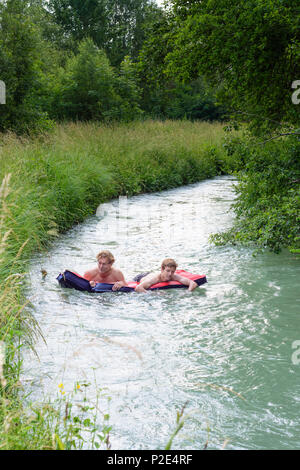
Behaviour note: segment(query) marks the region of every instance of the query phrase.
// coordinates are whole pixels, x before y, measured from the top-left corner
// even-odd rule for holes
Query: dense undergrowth
[[[212,236],[212,240],[218,244],[230,243],[248,245],[255,249],[255,253],[266,249],[278,253],[283,249],[287,249],[296,254],[300,254],[300,141],[298,136],[293,136],[288,139],[273,140],[263,143],[245,136],[228,139],[226,145],[228,158],[232,159],[230,167],[235,167],[237,179],[235,190],[237,196],[233,207],[236,217],[233,226],[229,231]]]

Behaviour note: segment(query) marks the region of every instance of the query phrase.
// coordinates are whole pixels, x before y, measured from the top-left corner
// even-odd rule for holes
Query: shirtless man
[[[112,288],[113,291],[118,290],[122,287],[127,285],[123,273],[117,269],[112,266],[115,260],[111,252],[107,250],[103,250],[96,256],[98,263],[97,267],[84,273],[84,278],[90,281],[91,287],[95,287],[96,283],[109,283],[114,284]]]
[[[184,285],[188,286],[188,291],[193,291],[198,285],[197,283],[185,277],[179,275],[175,273],[177,267],[177,263],[173,259],[167,258],[162,262],[161,267],[161,271],[154,273],[150,273],[141,278],[139,285],[135,289],[136,292],[146,292],[146,288],[147,289],[154,284],[162,282],[171,281],[177,281]]]

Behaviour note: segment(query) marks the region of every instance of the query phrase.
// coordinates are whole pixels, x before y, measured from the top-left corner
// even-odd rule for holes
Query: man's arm
[[[90,270],[84,273],[83,277],[90,282],[91,287],[95,287],[96,283],[93,279],[96,273],[95,271],[97,271],[94,269],[92,270]]]
[[[191,291],[193,291],[197,286],[198,288],[198,284],[192,280],[189,279],[185,277],[175,274],[173,276],[173,280],[179,282],[184,285],[188,286],[188,290]]]
[[[114,284],[112,288],[113,291],[118,290],[122,287],[128,285],[122,272],[118,270],[116,270],[116,273],[115,273],[119,280],[116,282]]]
[[[93,270],[89,270],[91,271],[86,271],[83,276],[86,280],[91,281],[93,277],[94,273],[93,274]]]

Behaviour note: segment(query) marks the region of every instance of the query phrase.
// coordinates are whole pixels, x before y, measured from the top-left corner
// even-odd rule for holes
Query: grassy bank
[[[27,342],[33,344],[39,329],[28,311],[22,294],[28,262],[35,251],[45,249],[56,236],[92,214],[100,203],[119,196],[162,190],[198,181],[221,173],[226,166],[226,158],[222,143],[224,135],[223,125],[217,124],[182,122],[157,122],[149,121],[115,126],[105,126],[97,124],[69,124],[57,126],[52,133],[31,138],[17,138],[13,133],[0,136],[0,180],[2,184],[0,191],[1,216],[0,221],[0,304],[1,310],[0,339],[5,356],[0,364],[1,405],[0,410],[0,448],[30,448],[34,449],[67,447],[60,437],[54,439],[60,417],[53,418],[53,413],[43,407],[36,413],[36,420],[24,413],[18,390],[18,378],[21,365],[22,345]],[[69,431],[65,433],[70,441]]]
[[[3,256],[0,278],[5,279],[11,272],[12,262],[15,271],[22,272],[23,262],[29,259],[33,251],[47,246],[48,242],[60,232],[64,231],[94,212],[99,203],[125,194],[129,195],[166,189],[198,181],[218,174],[224,163],[225,153],[222,146],[223,126],[219,124],[180,122],[157,122],[149,121],[111,127],[94,124],[70,124],[57,127],[53,133],[30,139],[18,138],[11,134],[2,135],[0,142],[0,180],[10,173],[9,193],[6,197],[6,204],[10,204],[10,209],[2,223],[2,234],[10,232]],[[22,255],[15,259],[23,243]]]

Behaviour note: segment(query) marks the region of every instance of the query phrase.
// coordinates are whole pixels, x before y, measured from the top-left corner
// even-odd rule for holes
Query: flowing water
[[[184,407],[185,423],[173,442],[172,449],[201,449],[208,440],[208,449],[220,449],[226,440],[226,449],[299,449],[300,360],[299,299],[300,260],[286,252],[279,255],[265,254],[254,257],[249,249],[234,247],[217,247],[208,243],[209,234],[229,228],[234,218],[229,210],[234,197],[231,177],[219,177],[196,184],[164,192],[119,199],[100,206],[95,216],[63,235],[48,253],[33,259],[30,272],[31,286],[29,293],[35,316],[45,337],[46,345],[40,340],[36,346],[39,362],[31,352],[25,356],[23,382],[36,400],[46,396],[57,397],[59,383],[63,383],[65,392],[70,391],[78,380],[93,384],[87,390],[92,402],[95,398],[95,387],[103,388],[111,398],[109,405],[103,401],[103,411],[110,415],[112,449],[163,449],[176,427],[176,413]],[[59,272],[67,268],[82,273],[95,265],[95,256],[102,249],[110,249],[116,257],[115,265],[123,271],[127,280],[131,280],[137,273],[157,269],[164,257],[175,257],[180,267],[192,272],[207,275],[208,283],[191,293],[184,289],[150,292],[143,294],[121,292],[93,294],[61,288],[55,279]],[[49,273],[42,281],[41,267]]]

